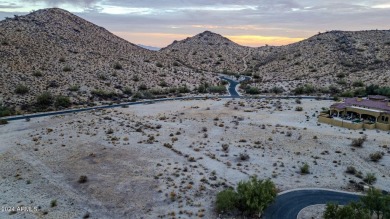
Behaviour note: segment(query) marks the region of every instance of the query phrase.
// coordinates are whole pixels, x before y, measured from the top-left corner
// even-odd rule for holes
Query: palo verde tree
[[[217,212],[230,212],[238,210],[243,214],[249,215],[260,214],[264,211],[265,208],[269,206],[274,200],[277,194],[276,188],[273,182],[269,179],[265,180],[259,180],[255,177],[251,177],[250,181],[241,181],[237,186],[236,191],[229,189],[222,191],[217,194],[216,206]]]

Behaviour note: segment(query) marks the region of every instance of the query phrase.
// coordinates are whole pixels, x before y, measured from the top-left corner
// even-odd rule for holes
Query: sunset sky
[[[180,40],[207,30],[221,34],[242,45],[250,46],[275,45],[284,45],[304,39],[320,32],[324,32],[328,30],[353,30],[390,29],[390,0],[325,0],[321,1],[309,0],[195,0],[83,0],[0,0],[0,19],[28,13],[34,10],[51,7],[57,7],[65,9],[94,23],[133,43],[159,47],[164,47],[176,40]]]

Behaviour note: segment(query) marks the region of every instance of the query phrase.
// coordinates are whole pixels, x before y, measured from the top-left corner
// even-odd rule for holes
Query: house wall
[[[322,123],[330,124],[330,125],[342,127],[355,130],[360,129],[362,129],[364,124],[362,123],[354,123],[344,122],[339,120],[331,119],[333,118],[328,118],[325,116],[320,115],[318,118],[318,121]],[[374,126],[375,129],[375,124],[373,124]]]
[[[386,130],[390,130],[390,124],[378,123],[376,123],[376,127],[377,129]]]

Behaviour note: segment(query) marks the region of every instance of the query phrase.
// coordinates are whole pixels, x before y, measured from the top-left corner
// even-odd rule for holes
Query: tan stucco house
[[[347,98],[342,102],[336,103],[330,106],[329,114],[322,113],[319,117],[319,122],[327,123],[332,125],[344,127],[346,128],[357,129],[363,128],[372,129],[390,130],[390,101],[388,97],[377,95],[373,95],[366,98],[357,97],[353,98]]]

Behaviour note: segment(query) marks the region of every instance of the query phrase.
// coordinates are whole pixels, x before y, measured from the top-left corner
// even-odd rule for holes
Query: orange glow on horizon
[[[112,32],[116,35],[132,43],[136,44],[140,44],[149,46],[160,47],[160,48],[165,47],[172,43],[175,39],[178,41],[194,35],[180,34],[158,33],[142,33],[120,32]],[[258,47],[266,45],[266,44],[276,46],[286,45],[300,41],[306,38],[295,38],[289,37],[269,36],[246,35],[239,35],[235,36],[224,36],[236,43],[240,45],[254,47]]]

